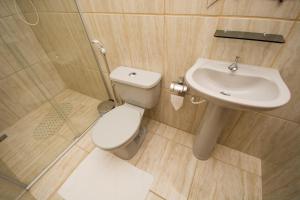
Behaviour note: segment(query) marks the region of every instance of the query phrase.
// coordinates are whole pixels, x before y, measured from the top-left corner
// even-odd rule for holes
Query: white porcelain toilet
[[[143,141],[146,133],[145,128],[141,127],[142,118],[144,113],[144,109],[149,109],[154,107],[158,102],[160,94],[160,86],[161,74],[159,73],[142,70],[129,67],[120,66],[111,72],[110,79],[114,82],[116,91],[125,103],[122,105],[115,108],[104,115],[97,121],[92,130],[92,139],[96,146],[106,151],[110,151],[122,159],[130,159],[135,155]]]

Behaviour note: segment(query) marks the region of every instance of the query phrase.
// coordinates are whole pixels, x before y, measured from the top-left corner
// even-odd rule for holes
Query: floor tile
[[[146,171],[150,173],[154,176],[154,182],[152,188],[153,191],[161,196],[166,199],[174,200],[179,199],[187,199],[189,191],[192,181],[197,162],[195,158],[193,157],[191,149],[179,144],[170,141],[163,137],[156,135],[154,135],[151,141],[150,141],[137,165],[137,167]]]
[[[177,129],[176,134],[173,140],[175,142],[186,146],[190,148],[194,147],[193,146],[195,136],[191,134],[181,130]]]
[[[43,200],[48,198],[58,189],[77,166],[84,158],[87,154],[86,152],[76,146],[74,146],[71,150],[44,175],[30,190],[31,194],[36,198],[39,200]]]
[[[57,111],[50,103],[46,103],[26,115],[19,120],[12,126],[3,131],[9,136],[5,141],[1,142],[0,151],[0,157],[3,162],[1,165],[8,166],[11,170],[21,182],[28,184],[47,166],[62,152],[73,142],[78,133],[75,129],[80,130],[80,133],[88,127],[98,116],[97,106],[100,101],[70,89],[66,89],[56,96],[53,102],[56,107],[62,106],[62,110],[67,105],[69,112],[65,113],[72,125],[72,129],[68,125],[57,112]],[[87,136],[81,143],[88,143]]]
[[[134,165],[136,165],[139,160],[144,152],[147,146],[151,140],[154,134],[149,131],[148,131],[145,138],[138,151],[134,156],[134,157],[129,160],[130,163]]]
[[[167,125],[163,123],[159,123],[157,130],[156,129],[155,134],[162,136],[163,136],[165,131],[166,131],[167,127]]]
[[[155,180],[153,186],[153,191],[166,199],[171,200],[187,199],[192,182],[197,161],[193,155],[192,150],[188,148],[178,144],[171,142],[169,142],[166,148],[166,151],[162,159],[162,165],[159,176]]]
[[[156,132],[158,128],[160,123],[159,122],[155,120],[149,119],[147,123],[146,127],[148,130],[149,131],[155,133]]]
[[[156,132],[156,134],[157,134],[171,140],[175,138],[177,130],[176,128],[172,127],[162,123],[161,122]]]
[[[144,141],[137,153],[129,162],[139,168],[150,173],[154,176],[154,181],[146,200],[182,200],[186,199],[193,200],[221,200],[225,199],[236,200],[261,200],[261,184],[260,160],[256,158],[227,147],[222,145],[217,145],[212,157],[206,161],[197,160],[193,155],[192,150],[194,135],[168,126],[153,120],[147,120],[148,132]],[[62,200],[60,196],[57,194],[57,190],[80,162],[94,146],[90,137],[90,132],[88,132],[63,159],[56,164],[30,191],[38,199]]]
[[[65,200],[57,193],[55,193],[55,194],[51,196],[48,200]]]
[[[84,150],[88,152],[90,152],[96,147],[92,140],[91,135],[92,131],[91,133],[91,129],[77,142],[79,143],[75,144]]]
[[[239,200],[243,199],[246,200],[261,200],[261,177],[244,171],[233,166],[220,161],[214,158],[210,158],[209,160],[205,161],[198,161],[197,166],[190,193],[189,200],[196,200],[200,199],[211,200],[224,200],[222,199]]]
[[[255,157],[241,152],[225,146],[217,144],[215,148],[212,155],[215,158],[224,162],[232,165],[239,168],[251,173],[253,173],[259,176],[261,176],[261,160]]]
[[[154,135],[148,144],[145,150],[142,155],[141,159],[138,162],[136,166],[141,169],[151,173],[154,176],[159,176],[161,165],[161,160],[164,153],[165,152],[168,141],[166,138],[156,135]]]

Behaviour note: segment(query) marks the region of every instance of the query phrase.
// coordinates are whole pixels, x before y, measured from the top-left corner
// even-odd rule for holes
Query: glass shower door
[[[0,180],[1,184],[0,199],[14,199],[59,155],[99,117],[97,105],[108,98],[106,88],[79,14],[75,1],[71,0],[67,3],[54,3],[50,0],[40,1],[32,0],[38,12],[36,14],[28,0],[18,0],[16,7],[19,12],[15,11],[14,1],[4,0],[0,2],[0,129]],[[39,21],[34,27],[27,24],[22,20],[33,23],[38,13]],[[23,20],[18,16],[18,12],[23,16]],[[34,198],[29,195],[29,199]]]

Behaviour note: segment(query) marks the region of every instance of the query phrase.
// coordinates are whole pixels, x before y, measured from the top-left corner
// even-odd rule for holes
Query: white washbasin
[[[282,79],[278,70],[269,68],[243,64],[238,64],[238,70],[234,72],[230,71],[227,67],[232,63],[199,58],[196,62],[186,73],[185,78],[189,86],[200,93],[201,96],[214,103],[236,109],[247,109],[268,110],[280,107],[288,102],[290,98],[290,91]]]

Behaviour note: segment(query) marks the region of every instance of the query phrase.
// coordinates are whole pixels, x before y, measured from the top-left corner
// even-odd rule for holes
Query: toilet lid
[[[143,114],[136,109],[135,106],[127,105],[129,104],[125,104],[115,108],[107,113],[101,118],[97,121],[93,128],[92,133],[92,138],[95,144],[101,148],[108,150],[112,149],[117,148],[129,141],[133,137],[137,131],[139,127],[141,119]]]

